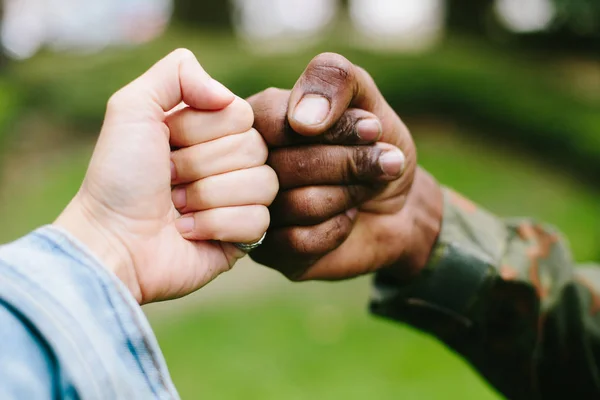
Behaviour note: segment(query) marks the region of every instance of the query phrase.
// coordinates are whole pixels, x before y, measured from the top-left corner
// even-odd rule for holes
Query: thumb
[[[220,110],[232,103],[235,97],[227,88],[212,78],[202,67],[192,52],[186,49],[177,49],[158,62],[140,77],[114,94],[108,102],[107,118],[121,117],[131,120],[140,117],[146,118],[150,117],[162,122],[166,113],[182,102],[193,108],[201,110]]]
[[[345,125],[343,117],[348,110],[354,108],[369,112],[380,120],[382,134],[379,141],[395,145],[403,150],[409,160],[414,147],[410,133],[404,124],[382,95],[373,79],[364,69],[355,65],[341,55],[330,53],[323,53],[312,60],[294,87],[289,97],[287,119],[293,131],[303,136],[316,136],[324,134],[337,124]]]
[[[324,53],[313,59],[295,85],[290,95],[288,107],[288,118],[291,128],[302,136],[314,136],[322,134],[336,124],[349,107],[358,108],[376,114],[377,107],[382,101],[382,97],[375,83],[368,73],[355,65],[341,55],[330,53]]]

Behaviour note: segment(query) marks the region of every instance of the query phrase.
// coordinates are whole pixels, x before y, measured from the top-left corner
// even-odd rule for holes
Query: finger
[[[268,228],[270,219],[269,212],[266,206],[258,205],[245,206],[221,208],[212,209],[184,215],[175,222],[176,227],[185,239],[198,241],[215,240],[224,242],[243,243],[253,243],[257,241],[261,238]]]
[[[254,117],[254,113],[251,107],[245,100],[236,97],[232,104],[222,110],[216,111],[205,111],[199,110],[189,107],[182,109],[168,116],[166,122],[170,132],[170,142],[173,147],[185,147],[203,143],[228,135],[236,134],[245,132],[252,128]]]
[[[439,184],[422,169],[418,169],[416,174],[424,179],[417,179],[405,206],[405,210],[412,210],[399,213],[392,218],[381,218],[377,214],[366,212],[360,214],[361,223],[354,226],[350,235],[336,251],[325,255],[313,264],[299,280],[326,279],[331,280],[346,279],[365,274],[394,264],[405,266],[401,269],[396,269],[394,275],[401,281],[414,276],[421,270],[415,266],[421,266],[427,263],[427,259],[431,256],[428,252],[421,251],[423,241],[428,243],[432,240],[425,237],[439,229],[439,225],[434,225],[420,229],[400,229],[401,226],[408,226],[415,223],[414,209],[422,209],[423,202],[428,203],[430,199],[424,201],[423,196],[429,196],[434,195],[438,204],[442,204],[441,195],[437,189]],[[377,238],[377,245],[365,246],[365,238]],[[429,210],[435,217],[439,223],[442,211],[439,207],[437,210]],[[380,251],[384,248],[390,251]],[[357,253],[356,248],[362,249]]]
[[[205,110],[214,110],[223,109],[233,101],[235,97],[230,91],[221,84],[214,80],[205,72],[192,52],[184,49],[180,49],[173,52],[158,62],[144,74],[112,96],[108,106],[107,117],[134,119],[141,116],[146,117],[150,116],[159,121],[164,120],[164,113],[176,107],[179,103],[184,102],[193,108]]]
[[[296,277],[297,282],[317,279],[333,281],[338,280],[345,280],[370,273],[383,265],[389,265],[394,262],[398,262],[398,258],[394,258],[394,254],[401,258],[400,250],[397,254],[393,250],[388,253],[377,250],[383,248],[400,249],[410,242],[411,237],[401,237],[389,232],[398,232],[398,219],[386,219],[384,223],[377,215],[363,212],[360,216],[364,223],[357,224],[349,235],[336,251],[332,251],[310,265],[310,268],[304,268],[304,273]],[[375,235],[371,228],[376,225],[383,225],[378,227],[378,232],[385,232],[389,234],[378,234],[379,246],[364,246],[365,237]],[[361,252],[355,252],[355,248],[362,248]],[[332,268],[332,266],[341,266],[345,268]],[[377,221],[369,221],[377,218]]]
[[[270,88],[248,98],[247,101],[251,106],[254,112],[254,126],[263,136],[268,145],[272,147],[279,146],[283,146],[294,143],[295,136],[299,136],[292,131],[287,121],[287,108],[291,91],[274,88]]]
[[[253,260],[261,264],[269,266],[276,265],[278,270],[292,280],[298,279],[304,275],[308,266],[325,254],[329,253],[341,245],[350,234],[353,224],[352,217],[345,214],[341,214],[319,225],[304,227],[297,226],[270,230],[266,236],[263,244],[256,249],[250,254]]]
[[[349,106],[355,107],[371,112],[375,112],[378,102],[382,101],[381,95],[373,80],[366,71],[356,66],[342,56],[331,53],[324,53],[314,58],[310,63],[294,87],[289,99],[288,112],[288,119],[292,129],[302,135],[311,136],[318,135],[330,129],[340,118]]]
[[[254,128],[247,132],[223,137],[209,142],[176,150],[171,153],[173,185],[193,182],[207,177],[237,170],[255,167],[265,164],[268,154],[268,150],[261,135]]]
[[[261,205],[268,206],[273,202],[278,190],[278,182],[276,174],[270,167],[264,165],[256,168],[245,169],[208,177],[187,185],[178,186],[173,190],[172,195],[173,204],[181,214],[185,214],[190,212],[201,211],[216,208],[251,205]]]
[[[287,105],[289,101],[290,91],[271,88],[248,99],[254,111],[255,128],[261,133],[270,147],[280,147],[301,144],[318,143],[341,144],[367,144],[375,142],[381,137],[382,127],[377,117],[372,113],[359,109],[350,109],[345,111],[338,121],[328,130],[317,136],[303,136],[293,131],[287,119]]]
[[[358,206],[373,196],[375,192],[372,187],[360,185],[349,185],[347,186],[312,186],[302,187],[282,192],[277,197],[270,208],[271,218],[271,228],[277,228],[287,226],[309,226],[319,224]]]
[[[378,143],[371,146],[341,146],[319,145],[284,148],[271,151],[267,162],[276,172],[279,178],[281,190],[285,190],[301,186],[324,185],[336,185],[358,183],[381,183],[399,178],[402,174],[405,162],[404,154],[397,147],[384,143]]]
[[[342,115],[332,126],[321,135],[311,138],[322,138],[321,143],[345,145],[353,145],[368,144],[376,142],[382,136],[382,126],[378,118],[372,113],[359,109],[348,109]]]

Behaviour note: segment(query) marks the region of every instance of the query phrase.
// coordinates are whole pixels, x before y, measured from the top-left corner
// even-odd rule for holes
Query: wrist
[[[135,272],[133,260],[127,248],[121,240],[101,223],[100,219],[79,193],[56,220],[54,225],[66,231],[85,246],[90,253],[98,259],[103,267],[112,273],[123,282],[139,303],[141,297],[141,292]]]
[[[443,217],[444,201],[443,193],[442,189],[438,183],[430,174],[420,168],[418,172],[420,187],[415,194],[414,202],[417,206],[415,210],[415,236],[419,238],[415,246],[415,250],[411,257],[410,262],[418,274],[429,262],[434,248],[436,244],[441,231]]]
[[[404,251],[393,265],[386,269],[386,273],[402,284],[407,284],[413,281],[427,265],[431,257],[441,231],[442,224],[444,203],[442,189],[436,180],[423,169],[417,168],[414,184],[407,198],[407,202],[402,212],[406,214],[406,219],[403,223],[411,227],[406,232],[406,236],[401,238]]]

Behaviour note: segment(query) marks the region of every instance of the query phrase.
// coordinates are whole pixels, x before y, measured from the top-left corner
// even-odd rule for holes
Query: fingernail
[[[368,142],[372,142],[377,141],[381,137],[382,133],[382,128],[381,124],[378,120],[374,119],[364,119],[357,122],[356,126],[356,130],[358,135],[361,140]]]
[[[396,149],[384,152],[379,158],[379,163],[382,170],[386,177],[393,178],[397,178],[401,176],[404,169],[405,163],[405,155],[401,150],[396,148]]]
[[[195,223],[195,222],[194,218],[190,216],[191,217],[183,217],[175,221],[175,225],[178,231],[182,234],[188,233],[193,231]]]
[[[348,210],[347,209],[346,214],[351,221],[354,221],[358,213],[358,209],[357,208],[353,208],[353,209]]]
[[[170,162],[171,174],[171,180],[173,181],[177,178],[177,174],[176,167],[173,161]]]
[[[210,90],[215,94],[221,97],[228,97],[233,96],[233,93],[226,87],[221,83],[216,80],[212,79],[207,83],[208,90],[209,89]]]
[[[179,209],[184,208],[187,204],[187,194],[185,188],[177,188],[172,191],[172,201],[175,207],[175,208]]]
[[[298,122],[307,126],[316,125],[324,121],[330,112],[330,104],[328,99],[319,95],[309,94],[304,96],[294,111],[293,118]]]

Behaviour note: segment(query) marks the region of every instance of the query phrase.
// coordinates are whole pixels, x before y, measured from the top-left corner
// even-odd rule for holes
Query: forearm
[[[0,247],[0,299],[5,308],[19,316],[18,320],[35,332],[43,352],[56,361],[56,373],[63,377],[63,389],[70,387],[81,397],[92,398],[169,398],[177,397],[151,330],[140,308],[123,284],[96,260],[94,256],[66,233],[53,227],[44,227],[14,243]],[[1,386],[10,386],[12,382],[2,380]]]
[[[570,396],[580,398],[596,397],[600,391],[596,377],[600,352],[600,321],[597,312],[600,276],[595,269],[575,270],[566,243],[551,229],[528,220],[502,221],[448,190],[445,194],[444,216],[441,233],[431,255],[430,261],[417,278],[408,285],[399,283],[383,270],[376,278],[376,296],[371,307],[375,313],[412,325],[436,336],[465,357],[496,387],[510,398],[549,398],[568,389]]]

